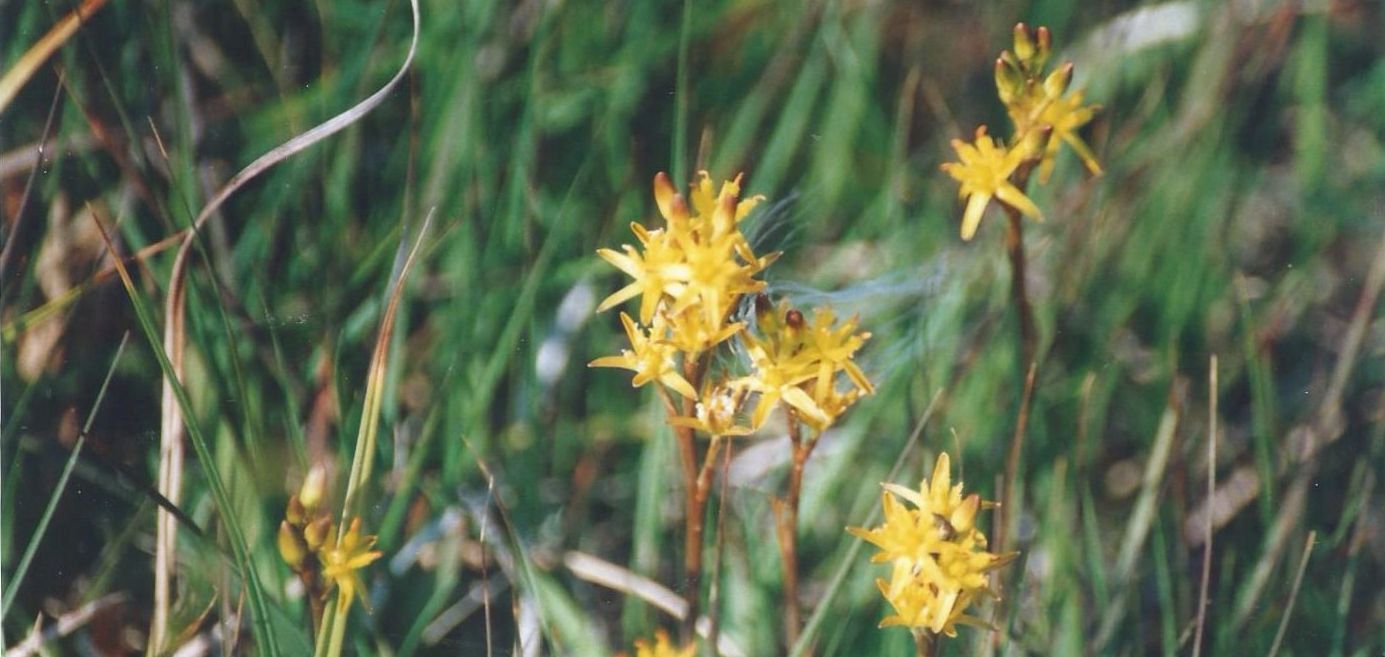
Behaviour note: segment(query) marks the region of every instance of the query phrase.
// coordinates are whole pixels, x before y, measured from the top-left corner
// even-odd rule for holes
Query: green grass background
[[[206,235],[190,281],[188,387],[235,508],[218,510],[191,460],[182,508],[206,534],[183,533],[176,628],[205,638],[235,614],[239,590],[217,516],[232,513],[246,533],[286,652],[308,644],[304,607],[274,549],[273,530],[311,459],[349,466],[370,352],[397,257],[429,212],[435,216],[394,337],[376,474],[367,491],[366,521],[387,555],[369,571],[371,612],[354,611],[348,649],[362,655],[486,654],[485,612],[437,625],[488,580],[495,653],[511,654],[522,618],[535,613],[545,654],[605,655],[674,622],[640,601],[577,579],[562,563],[567,550],[589,553],[666,583],[676,582],[681,546],[676,455],[654,396],[617,372],[583,365],[624,345],[615,314],[591,315],[595,302],[624,283],[593,251],[631,241],[629,221],[655,222],[650,179],[661,169],[683,182],[704,167],[720,179],[745,170],[749,189],[770,199],[749,228],[758,249],[786,252],[767,274],[772,293],[857,313],[874,336],[860,359],[879,387],[822,446],[805,484],[801,558],[807,609],[830,604],[817,655],[912,655],[907,631],[875,629],[886,610],[872,582],[886,573],[859,554],[835,596],[822,593],[854,541],[841,528],[864,521],[930,398],[945,393],[901,479],[913,485],[946,448],[971,489],[994,499],[1018,412],[1022,377],[1000,216],[989,216],[973,243],[958,240],[955,185],[937,166],[953,156],[947,142],[984,122],[1006,133],[989,71],[1016,21],[1047,25],[1102,114],[1085,132],[1108,171],[1094,180],[1066,155],[1049,186],[1033,192],[1048,220],[1027,226],[1031,287],[1044,349],[1021,466],[1020,561],[1009,568],[1011,615],[998,646],[978,630],[946,644],[944,655],[1190,655],[1203,549],[1188,542],[1184,526],[1205,495],[1208,356],[1220,357],[1219,479],[1245,468],[1263,482],[1256,497],[1216,532],[1205,655],[1265,655],[1286,612],[1285,655],[1374,655],[1385,649],[1385,522],[1377,480],[1385,468],[1385,325],[1373,306],[1340,403],[1341,433],[1306,466],[1287,457],[1292,435],[1319,415],[1385,224],[1385,62],[1376,3],[878,2],[424,2],[418,54],[409,77],[384,105],[351,128],[275,168],[232,198]],[[171,235],[240,166],[376,90],[402,62],[410,37],[406,2],[111,2],[0,115],[0,151],[32,155],[56,93],[54,140],[19,222],[26,167],[0,178],[6,232],[21,256],[3,283],[3,572],[16,600],[2,622],[10,646],[35,623],[114,592],[124,601],[52,646],[53,654],[134,654],[151,604],[160,369],[118,282],[96,285],[56,316],[57,339],[17,320],[53,297],[54,269],[86,281],[101,253],[83,204],[96,205],[129,252]],[[746,439],[725,508],[719,591],[724,629],[751,655],[779,655],[779,574],[768,500],[780,487],[785,455],[749,447],[773,436]],[[0,70],[9,67],[68,7],[65,3],[0,0]],[[1125,578],[1117,566],[1162,415],[1177,414],[1169,465],[1151,484],[1153,511]],[[159,309],[173,256],[165,252],[136,267],[138,290]],[[12,577],[50,499],[62,496],[23,580]],[[1318,532],[1295,607],[1286,607],[1307,532]],[[61,491],[58,482],[87,413],[94,413],[85,448]],[[1299,513],[1286,500],[1298,475],[1311,482]],[[131,334],[104,394],[98,394],[125,331]]]

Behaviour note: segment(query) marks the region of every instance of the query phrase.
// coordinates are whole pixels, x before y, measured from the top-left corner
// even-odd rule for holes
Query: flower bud
[[[1045,94],[1048,98],[1053,99],[1060,97],[1066,92],[1071,82],[1073,73],[1074,66],[1072,62],[1068,62],[1052,72],[1044,81],[1044,90]]]
[[[1027,62],[1036,54],[1036,45],[1032,36],[1027,26],[1022,22],[1016,24],[1013,29],[1014,45],[1014,52],[1021,62]]]
[[[277,546],[282,559],[292,568],[296,569],[300,567],[308,553],[308,549],[303,540],[293,528],[287,520],[281,522],[277,536]]]
[[[291,525],[297,527],[301,527],[305,523],[307,515],[305,508],[297,495],[290,496],[290,498],[285,510],[285,521]]]
[[[1012,57],[1005,57],[1011,53],[1005,52],[995,63],[995,81],[999,97],[1004,104],[1010,105],[1022,94],[1025,83],[1022,73],[1016,65]]]
[[[330,517],[324,516],[306,525],[304,532],[304,538],[307,546],[310,550],[317,551],[323,546],[332,530],[332,525]]]
[[[318,509],[324,497],[326,485],[326,469],[319,463],[312,466],[304,480],[298,496],[305,511],[310,515]]]

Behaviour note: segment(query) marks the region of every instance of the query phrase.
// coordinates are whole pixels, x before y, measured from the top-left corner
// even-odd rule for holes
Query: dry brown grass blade
[[[412,38],[406,58],[398,71],[385,85],[356,105],[260,156],[234,176],[212,196],[194,220],[177,253],[170,277],[164,315],[164,349],[178,380],[182,381],[182,363],[186,340],[184,321],[187,270],[198,233],[232,195],[248,182],[275,165],[352,125],[385,101],[410,68],[417,49],[419,33],[419,9],[417,0],[409,0],[412,16]],[[150,653],[157,653],[165,638],[171,593],[170,584],[174,565],[177,525],[171,515],[160,510],[157,521],[156,546],[155,602],[149,639]],[[176,504],[182,476],[182,420],[171,382],[166,379],[162,385],[159,492]]]
[[[128,597],[124,592],[110,594],[82,606],[57,618],[55,623],[47,630],[39,631],[37,623],[34,631],[18,644],[0,652],[11,657],[26,657],[42,653],[47,642],[69,635],[86,624],[98,613],[110,607],[124,603]]]
[[[91,288],[117,278],[118,274],[116,266],[112,264],[98,271],[88,279],[59,296],[5,324],[0,331],[0,338],[7,342],[15,340],[30,328],[41,323],[78,300]],[[131,255],[122,258],[122,263],[126,266],[145,263],[149,258],[170,248],[181,241],[187,232],[180,231],[155,243],[148,245]]]
[[[1,115],[18,92],[48,58],[80,29],[84,22],[103,6],[107,0],[85,0],[82,5],[72,11],[55,25],[37,42],[26,51],[20,58],[0,79],[0,113]]]

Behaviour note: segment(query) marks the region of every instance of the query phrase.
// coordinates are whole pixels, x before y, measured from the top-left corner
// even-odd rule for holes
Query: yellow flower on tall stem
[[[383,553],[372,549],[378,539],[374,536],[362,536],[359,517],[351,521],[348,531],[338,539],[332,537],[320,552],[324,577],[338,588],[337,614],[343,617],[354,598],[359,597],[365,604],[364,587],[359,571],[379,558]]]
[[[989,136],[985,125],[977,127],[974,141],[969,143],[954,139],[951,143],[960,161],[943,164],[942,169],[960,183],[959,196],[967,200],[961,228],[962,240],[970,240],[975,234],[980,221],[991,200],[995,198],[1034,220],[1042,220],[1042,213],[1029,197],[1010,180],[1011,176],[1030,155],[1024,144],[1009,147]]]

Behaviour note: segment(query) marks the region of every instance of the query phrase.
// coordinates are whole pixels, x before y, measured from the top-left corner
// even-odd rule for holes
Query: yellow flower
[[[836,317],[829,307],[816,310],[810,325],[800,312],[783,301],[778,308],[766,308],[756,314],[760,336],[744,330],[741,335],[752,366],[752,374],[738,380],[736,384],[760,395],[750,424],[757,428],[762,426],[775,405],[781,402],[795,411],[800,419],[820,432],[833,423],[862,393],[871,394],[875,389],[852,358],[870,334],[857,331],[857,320],[853,318],[836,327]],[[845,371],[856,389],[845,392],[836,390],[836,374]]]
[[[996,63],[995,76],[998,93],[1015,127],[1015,143],[1021,143],[1041,131],[1049,133],[1042,148],[1039,178],[1041,183],[1047,182],[1054,166],[1055,158],[1063,143],[1067,143],[1093,175],[1101,175],[1102,171],[1093,152],[1077,134],[1077,130],[1092,120],[1099,107],[1083,105],[1083,95],[1080,90],[1066,96],[1073,72],[1073,64],[1069,61],[1044,77],[1042,69],[1048,54],[1048,31],[1039,27],[1037,42],[1022,23],[1015,27],[1015,53],[1003,52]]]
[[[597,311],[603,311],[635,297],[640,297],[640,323],[648,325],[662,306],[668,317],[672,343],[692,356],[733,336],[738,329],[727,320],[742,295],[762,291],[764,283],[753,278],[778,256],[757,257],[737,226],[763,198],[740,199],[740,177],[723,183],[719,193],[713,195],[713,185],[707,173],[702,171],[693,191],[693,211],[663,172],[655,176],[653,194],[667,227],[650,230],[636,223],[631,226],[640,246],[623,245],[622,250],[598,249],[599,256],[632,277],[633,281],[602,301]]]
[[[1016,554],[997,555],[986,551],[986,537],[975,524],[976,514],[985,505],[976,494],[963,497],[961,484],[951,485],[949,457],[944,453],[939,455],[932,478],[921,483],[918,491],[887,483],[882,498],[884,524],[874,528],[847,528],[849,532],[875,545],[880,551],[871,558],[874,563],[893,563],[891,581],[878,580],[877,585],[896,613],[883,621],[881,626],[900,625],[954,637],[956,624],[983,624],[964,612],[981,595],[992,595],[987,582],[987,573],[1009,562]],[[899,497],[911,505],[901,504]]]
[[[677,349],[663,339],[668,329],[662,314],[656,314],[648,334],[626,314],[622,312],[620,316],[632,348],[622,351],[621,355],[597,358],[589,363],[589,367],[611,367],[627,369],[635,372],[632,382],[634,387],[640,387],[651,381],[657,381],[687,398],[696,399],[697,394],[693,387],[679,372],[676,357]]]
[[[682,289],[681,280],[686,279],[689,271],[681,250],[672,238],[663,230],[648,230],[637,223],[632,223],[631,228],[644,249],[642,253],[629,245],[623,245],[624,254],[610,249],[598,249],[598,255],[632,277],[634,281],[605,299],[598,307],[598,312],[602,312],[636,296],[641,296],[639,316],[642,323],[650,323],[659,302],[666,293],[675,294]]]
[[[1084,96],[1080,90],[1070,95],[1053,99],[1046,104],[1039,116],[1038,123],[1049,128],[1050,132],[1039,168],[1039,179],[1041,183],[1047,182],[1054,166],[1054,162],[1062,143],[1066,143],[1075,152],[1092,175],[1101,175],[1103,171],[1095,155],[1087,144],[1077,135],[1077,130],[1092,120],[1098,107],[1082,105]]]
[[[364,604],[364,587],[358,571],[373,562],[381,556],[381,552],[372,550],[377,540],[375,536],[362,536],[360,530],[360,518],[354,518],[351,523],[348,530],[340,539],[330,538],[318,555],[322,564],[324,577],[338,588],[338,613],[343,614],[347,611],[352,599],[359,596]]]
[[[992,198],[996,198],[1029,217],[1041,220],[1043,215],[1035,204],[1008,179],[1028,157],[1028,149],[1023,144],[1009,148],[987,135],[986,126],[977,127],[974,143],[968,143],[953,139],[952,145],[960,161],[943,164],[942,169],[960,183],[959,196],[967,199],[961,230],[962,239],[970,240],[974,235],[984,212]]]
[[[675,648],[671,642],[667,633],[660,629],[655,631],[655,641],[651,643],[644,639],[635,639],[636,657],[694,657],[697,647],[695,641],[681,648]]]

